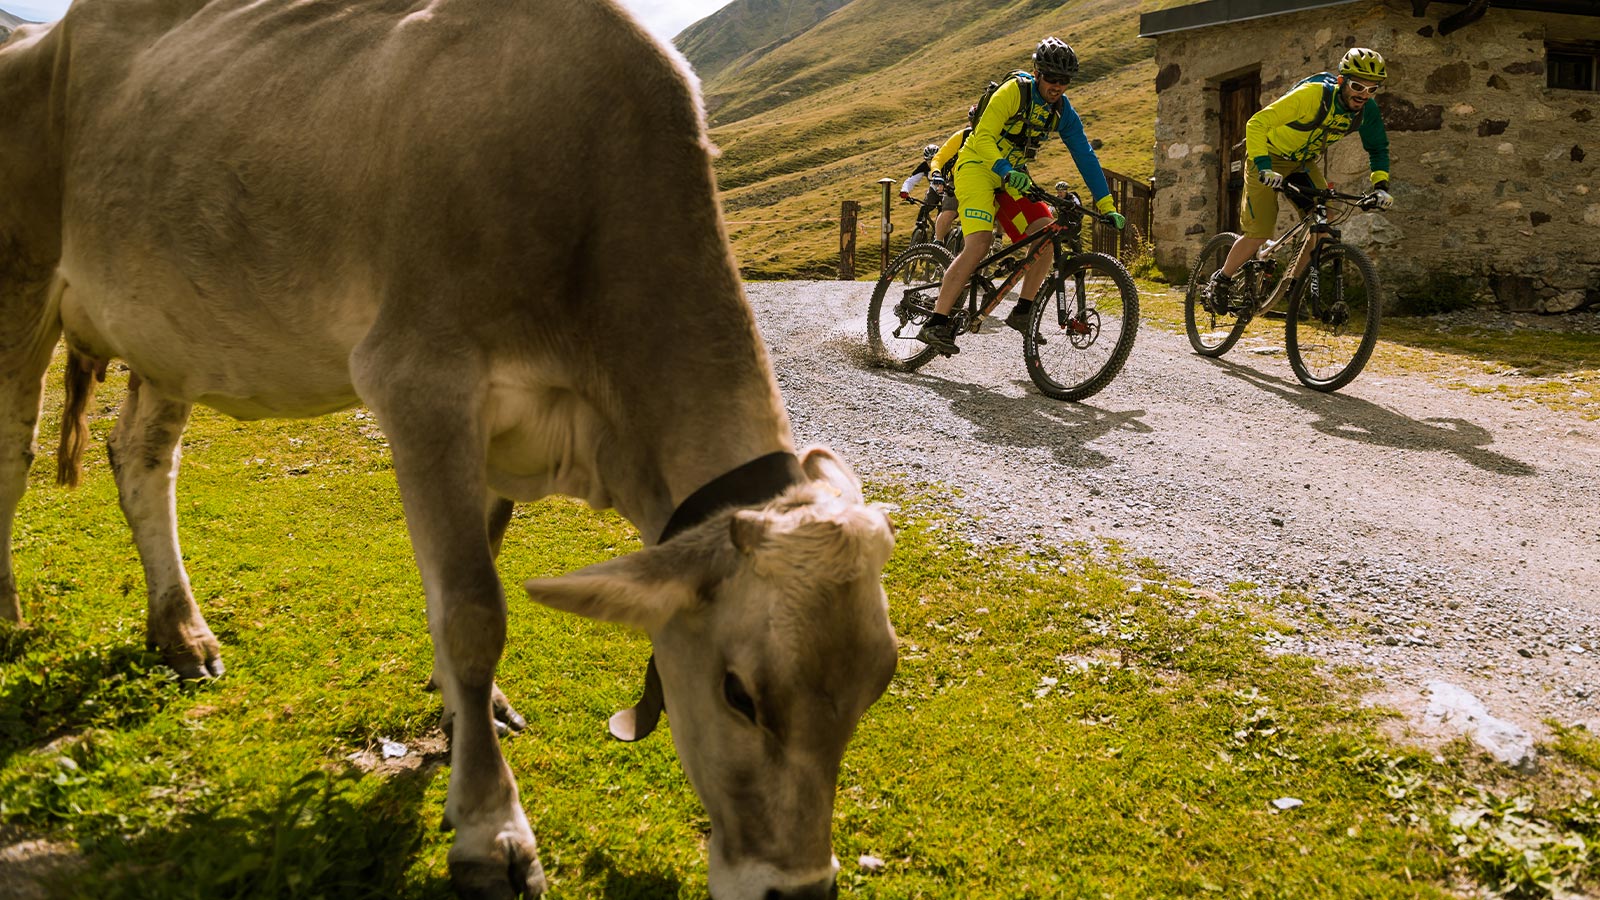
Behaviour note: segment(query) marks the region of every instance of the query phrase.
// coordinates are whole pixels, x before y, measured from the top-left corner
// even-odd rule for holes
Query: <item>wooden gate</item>
[[[1120,234],[1109,226],[1097,223],[1093,229],[1092,250],[1127,260],[1138,255],[1142,247],[1152,239],[1154,214],[1153,189],[1151,184],[1107,169],[1103,169],[1118,210],[1127,220],[1125,229]]]

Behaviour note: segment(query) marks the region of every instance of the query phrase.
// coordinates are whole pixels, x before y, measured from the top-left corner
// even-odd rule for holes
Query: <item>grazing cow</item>
[[[897,657],[879,576],[894,542],[884,513],[863,502],[855,475],[826,448],[796,456],[787,418],[722,232],[702,114],[688,78],[667,52],[606,0],[80,0],[59,24],[21,28],[0,51],[0,613],[21,621],[10,556],[11,525],[31,459],[44,374],[59,336],[70,350],[62,465],[70,478],[82,445],[82,409],[105,360],[123,359],[133,376],[109,445],[120,500],[146,570],[149,638],[185,677],[222,673],[220,649],[194,601],[178,547],[174,488],[181,434],[195,402],[241,418],[312,416],[365,403],[387,433],[425,596],[453,758],[445,817],[457,832],[448,860],[458,894],[473,898],[543,892],[535,841],[496,738],[496,720],[522,724],[493,682],[505,635],[505,600],[493,563],[513,503],[560,491],[623,512],[645,537],[645,550],[526,587],[541,604],[647,630],[655,649],[644,701],[612,719],[616,735],[642,737],[665,702],[684,769],[711,816],[710,887],[717,898],[815,898],[834,892],[830,823],[838,766],[857,720],[890,681]]]

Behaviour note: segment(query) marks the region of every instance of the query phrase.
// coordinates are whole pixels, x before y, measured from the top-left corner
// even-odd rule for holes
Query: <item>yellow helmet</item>
[[[1384,59],[1377,51],[1366,48],[1356,47],[1347,51],[1339,65],[1339,71],[1342,75],[1354,77],[1366,81],[1380,82],[1388,78]]]

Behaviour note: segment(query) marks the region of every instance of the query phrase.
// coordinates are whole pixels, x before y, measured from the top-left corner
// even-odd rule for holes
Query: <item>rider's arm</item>
[[[991,97],[967,144],[967,148],[987,167],[1003,179],[1014,168],[1000,145],[1000,136],[1005,124],[1021,107],[1020,79],[1010,77]]]
[[[960,150],[966,130],[962,128],[952,134],[931,159],[931,165],[934,170],[942,169],[947,162]]]
[[[1371,172],[1371,182],[1382,189],[1387,189],[1390,162],[1389,153],[1389,144],[1381,112],[1375,100],[1369,98],[1364,106],[1362,121],[1359,131],[1363,146],[1368,153]]]
[[[900,190],[902,196],[908,195],[915,191],[924,178],[922,173],[918,172],[912,174],[906,181],[902,183]]]
[[[1321,105],[1323,93],[1326,89],[1321,82],[1313,81],[1300,86],[1252,115],[1246,124],[1246,152],[1253,160],[1258,171],[1267,171],[1271,169],[1269,134],[1275,129],[1293,122],[1310,122],[1314,119]]]
[[[1058,126],[1058,135],[1069,150],[1080,174],[1095,200],[1095,207],[1106,214],[1115,210],[1115,202],[1099,161],[1086,135],[1081,119],[1064,94]]]

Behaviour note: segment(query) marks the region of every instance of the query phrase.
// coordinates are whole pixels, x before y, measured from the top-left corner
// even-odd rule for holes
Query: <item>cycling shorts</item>
[[[955,194],[958,201],[963,232],[970,235],[982,232],[992,232],[997,221],[1008,236],[1015,241],[1025,234],[1030,225],[1039,220],[1052,218],[1051,208],[1043,202],[1025,200],[1003,185],[1001,178],[980,162],[969,162],[957,166],[954,176]]]
[[[1278,213],[1278,193],[1261,182],[1253,160],[1246,162],[1243,199],[1240,214],[1241,230],[1244,238],[1266,239],[1273,236]],[[1318,189],[1326,189],[1327,184],[1316,159],[1294,162],[1273,156],[1271,162],[1273,171],[1284,174],[1287,179],[1302,185],[1308,181]],[[1289,194],[1291,200],[1303,211],[1309,208],[1310,201]]]
[[[941,193],[930,188],[923,202],[925,206],[936,207],[941,211],[954,211],[959,207],[953,193]]]

